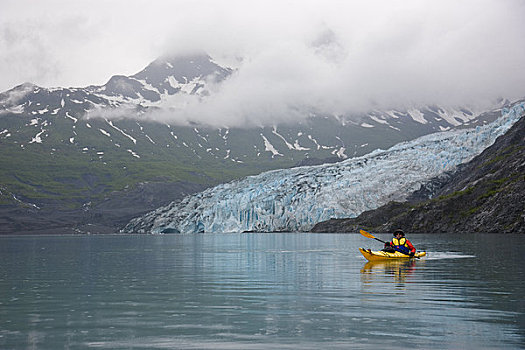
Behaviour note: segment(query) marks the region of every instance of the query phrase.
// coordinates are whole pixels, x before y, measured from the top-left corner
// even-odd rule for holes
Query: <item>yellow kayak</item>
[[[402,253],[398,252],[391,253],[382,251],[372,251],[369,249],[359,248],[359,250],[367,260],[371,261],[392,260],[405,260],[423,257],[426,255],[426,252],[418,252],[412,257]]]

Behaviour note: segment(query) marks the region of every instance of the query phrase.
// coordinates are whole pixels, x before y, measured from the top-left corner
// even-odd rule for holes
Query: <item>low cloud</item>
[[[102,84],[113,74],[134,74],[155,58],[164,54],[181,54],[193,51],[206,51],[221,64],[233,66],[237,71],[221,85],[211,85],[212,93],[208,98],[179,97],[178,105],[172,112],[149,116],[185,123],[189,120],[217,125],[262,124],[294,120],[310,113],[346,115],[372,109],[400,109],[432,104],[457,106],[490,104],[500,97],[512,99],[525,96],[525,47],[522,43],[525,33],[525,2],[517,0],[441,1],[410,0],[334,1],[281,1],[253,2],[226,0],[219,5],[214,1],[182,1],[151,3],[140,1],[134,6],[119,6],[128,2],[113,1],[102,11],[105,2],[81,1],[74,7],[56,0],[45,6],[64,5],[56,14],[52,25],[44,17],[30,26],[31,9],[23,21],[11,12],[10,24],[0,25],[0,63],[13,62],[13,53],[22,58],[16,62],[18,83],[37,77],[35,83],[44,85],[55,80],[59,85]],[[9,38],[24,37],[27,43],[24,47]],[[51,45],[30,47],[37,39]],[[10,72],[5,71],[6,82],[14,80]],[[17,3],[10,2],[6,9],[17,9]],[[33,28],[27,36],[21,35],[24,28]],[[21,66],[28,67],[29,76],[24,76]]]

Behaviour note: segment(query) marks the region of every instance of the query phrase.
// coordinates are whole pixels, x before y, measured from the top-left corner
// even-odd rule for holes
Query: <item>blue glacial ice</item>
[[[241,232],[248,231],[268,232],[281,231],[307,231],[318,222],[334,218],[354,217],[367,210],[374,209],[393,200],[403,200],[428,180],[447,171],[453,170],[460,164],[468,161],[494,143],[495,139],[506,132],[525,113],[525,101],[502,110],[502,116],[491,124],[476,128],[437,133],[399,144],[387,150],[377,150],[364,156],[337,163],[271,171],[216,186],[163,207],[131,221],[122,232],[155,233]]]

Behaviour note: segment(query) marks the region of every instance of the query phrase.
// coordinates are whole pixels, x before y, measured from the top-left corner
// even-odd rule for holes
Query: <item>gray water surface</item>
[[[412,235],[408,237],[417,248],[429,251],[429,257],[411,262],[370,264],[357,251],[360,246],[381,249],[381,244],[357,234],[272,233],[268,234],[210,234],[147,236],[0,236],[0,349],[350,349],[400,349],[408,347],[419,349],[525,349],[525,235]],[[388,235],[376,235],[385,240],[391,239]]]

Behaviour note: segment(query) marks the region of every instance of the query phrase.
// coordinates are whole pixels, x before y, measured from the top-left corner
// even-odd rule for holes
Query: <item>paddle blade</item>
[[[359,232],[364,236],[368,238],[376,239],[375,238],[377,237],[375,237],[366,231],[365,231],[361,229]]]

